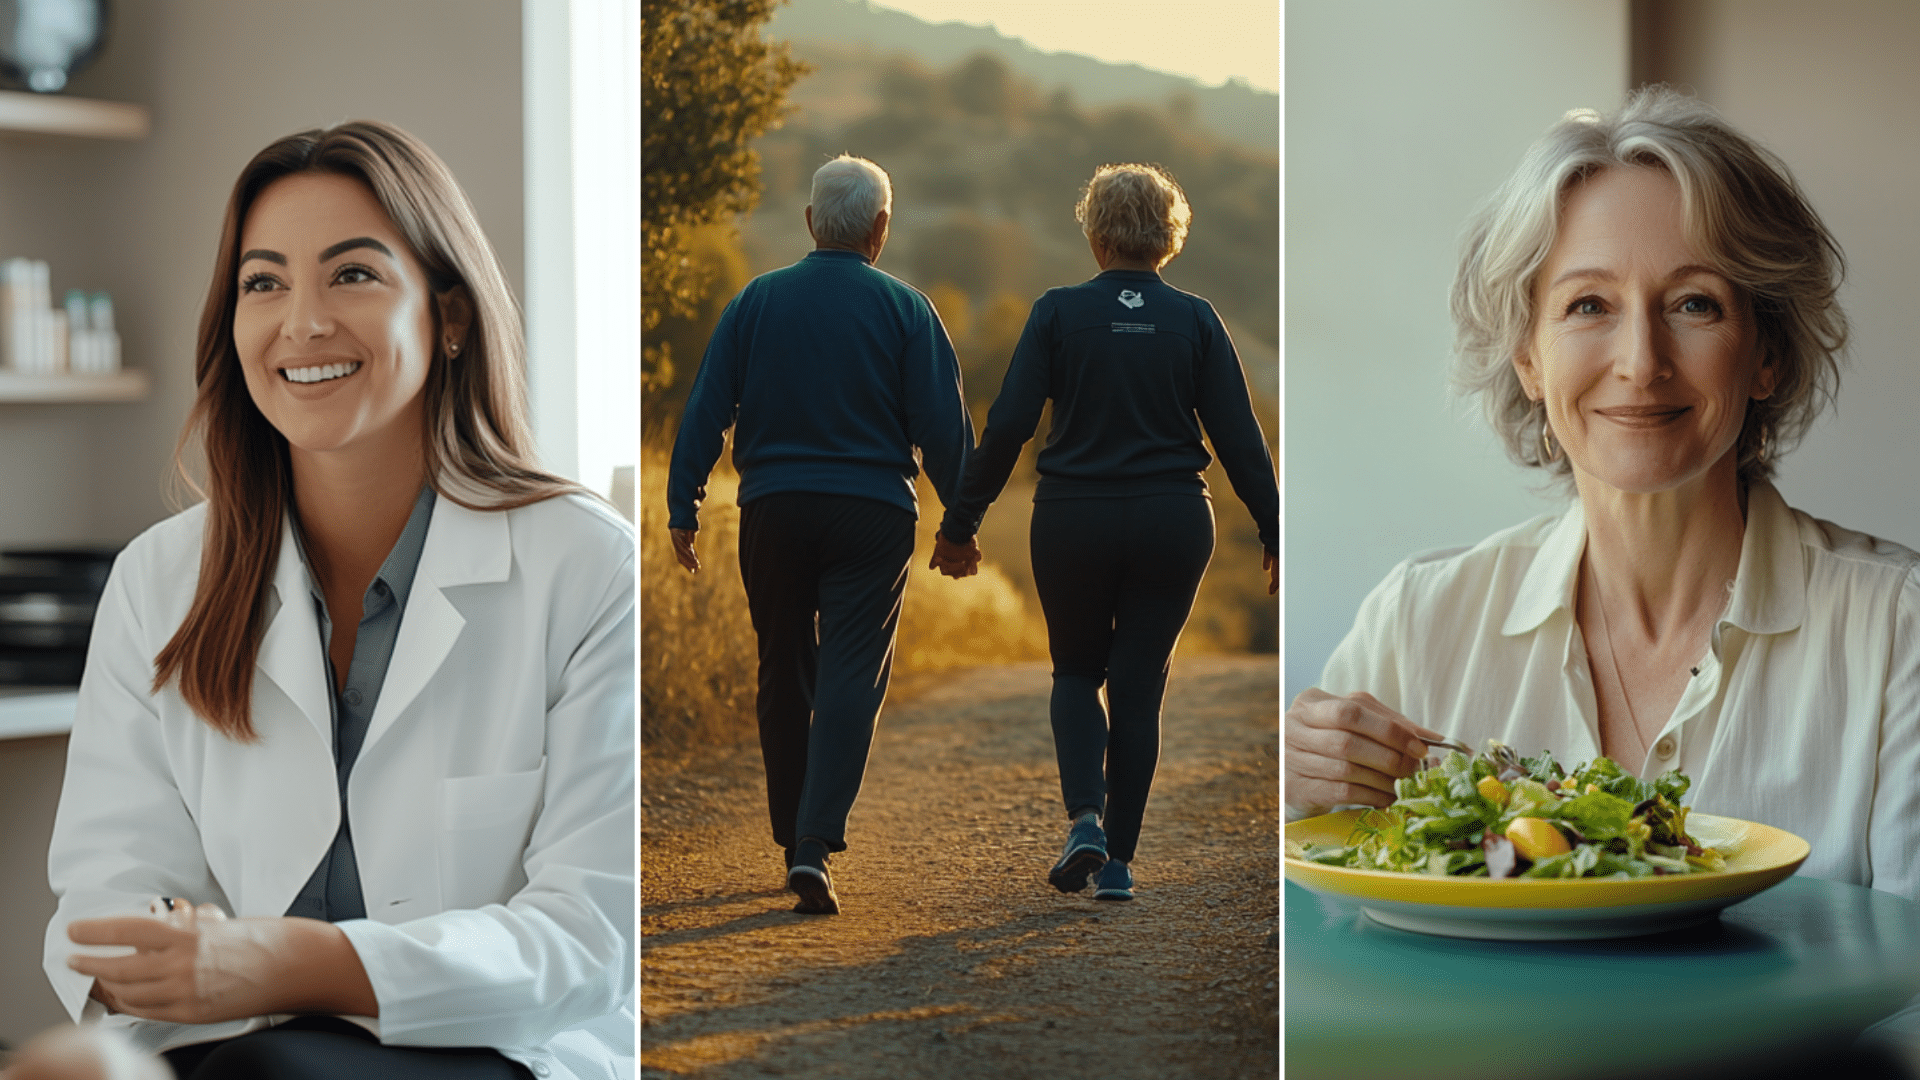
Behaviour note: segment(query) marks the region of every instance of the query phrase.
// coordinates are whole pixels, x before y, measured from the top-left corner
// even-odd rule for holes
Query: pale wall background
[[[1461,229],[1472,207],[1511,170],[1529,143],[1572,106],[1609,107],[1640,81],[1667,81],[1694,91],[1786,160],[1850,258],[1850,278],[1841,297],[1856,327],[1838,404],[1780,469],[1778,485],[1794,507],[1920,549],[1920,362],[1916,362],[1913,260],[1920,251],[1920,63],[1920,6],[1889,0],[1809,4],[1780,0],[1572,0],[1551,4],[1463,0],[1441,5],[1385,0],[1352,3],[1294,0],[1287,5],[1286,409],[1287,695],[1313,684],[1367,591],[1400,559],[1421,550],[1465,544],[1559,504],[1532,472],[1509,464],[1476,412],[1453,400],[1445,383],[1452,331],[1445,307]]]
[[[56,300],[68,286],[113,292],[126,364],[149,371],[156,390],[137,405],[0,406],[0,545],[94,538],[123,542],[170,512],[161,484],[192,397],[192,354],[225,199],[236,175],[252,154],[281,134],[356,118],[390,120],[420,137],[447,161],[471,198],[517,292],[523,292],[522,7],[518,0],[119,0],[109,49],[69,87],[74,95],[143,103],[153,111],[153,135],[132,143],[16,135],[0,135],[0,258],[20,254],[50,261]],[[45,850],[64,752],[64,738],[0,744],[0,1040],[14,1042],[63,1017],[39,969],[40,939],[53,902],[45,884]]]
[[[1455,403],[1447,384],[1452,332],[1446,304],[1461,230],[1471,211],[1513,169],[1526,146],[1571,107],[1616,102],[1628,78],[1628,14],[1626,0],[1462,0],[1441,4],[1410,0],[1291,0],[1286,7],[1285,68],[1285,638],[1287,699],[1317,681],[1326,658],[1345,634],[1364,595],[1396,562],[1417,551],[1465,544],[1548,508],[1473,412]]]

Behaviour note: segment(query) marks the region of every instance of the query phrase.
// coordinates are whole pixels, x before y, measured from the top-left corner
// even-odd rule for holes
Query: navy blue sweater
[[[972,423],[963,402],[958,361],[944,328],[924,295],[849,251],[822,248],[790,266],[754,278],[727,306],[711,338],[694,384],[673,450],[667,492],[670,528],[695,529],[706,482],[729,427],[734,430],[733,461],[740,475],[739,504],[784,491],[847,495],[884,501],[917,515],[915,446],[943,503],[953,502],[973,439]]]
[[[1001,492],[1025,442],[1033,436],[1046,401],[1053,401],[1051,429],[1036,461],[1041,479],[1034,500],[1207,492],[1201,473],[1213,461],[1202,441],[1203,424],[1234,488],[1252,514],[1263,546],[1277,550],[1278,490],[1272,459],[1252,408],[1244,373],[1224,326],[1207,300],[1171,287],[1150,271],[1109,270],[1080,285],[1049,290],[1033,306],[978,447],[969,460],[959,499],[950,503],[940,531],[951,541],[964,543],[975,534],[987,507]]]

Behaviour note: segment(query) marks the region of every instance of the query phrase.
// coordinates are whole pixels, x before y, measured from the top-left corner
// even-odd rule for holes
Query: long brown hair
[[[580,489],[578,485],[537,468],[525,397],[526,356],[519,311],[468,200],[444,163],[421,142],[393,125],[356,121],[286,136],[260,151],[241,171],[227,206],[211,285],[203,311],[196,355],[197,397],[175,455],[180,474],[208,503],[199,580],[191,610],[155,661],[154,692],[176,679],[183,698],[211,727],[240,742],[257,738],[249,713],[255,665],[266,622],[266,603],[294,485],[288,443],[252,402],[233,338],[241,232],[254,200],[274,181],[298,173],[336,174],[365,183],[411,247],[437,296],[464,288],[474,314],[455,360],[443,352],[440,306],[434,305],[434,354],[423,393],[427,477],[438,495],[475,510],[508,509]],[[197,437],[205,456],[207,482],[203,489],[185,468],[185,449]]]

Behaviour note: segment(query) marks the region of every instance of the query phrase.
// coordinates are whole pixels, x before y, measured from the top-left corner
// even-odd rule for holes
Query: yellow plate
[[[1313,891],[1358,902],[1375,920],[1400,928],[1453,936],[1510,939],[1549,939],[1623,936],[1661,931],[1705,920],[1724,907],[1762,891],[1791,875],[1811,852],[1807,841],[1783,830],[1742,820],[1692,812],[1687,818],[1688,831],[1704,845],[1717,849],[1727,858],[1727,871],[1633,879],[1492,880],[1325,866],[1287,857],[1284,868],[1288,878]],[[1287,824],[1286,840],[1308,843],[1344,844],[1362,810],[1350,810]]]

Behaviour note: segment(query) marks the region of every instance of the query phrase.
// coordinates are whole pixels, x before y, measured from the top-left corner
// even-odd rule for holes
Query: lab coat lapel
[[[324,653],[320,645],[318,620],[311,598],[308,571],[300,555],[290,519],[284,519],[274,579],[274,608],[256,660],[258,669],[286,695],[316,729],[324,746],[332,749],[333,737]]]
[[[363,757],[393,725],[397,717],[415,700],[444,663],[466,622],[443,590],[457,586],[508,580],[513,556],[506,513],[469,510],[443,496],[436,499],[415,579],[404,611],[388,669],[362,750]]]

